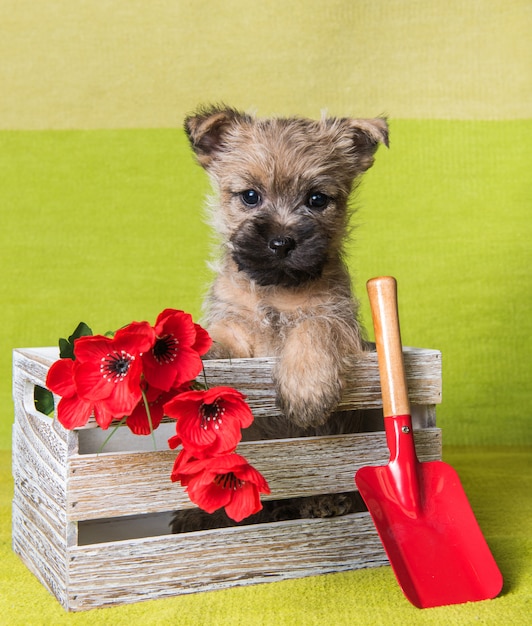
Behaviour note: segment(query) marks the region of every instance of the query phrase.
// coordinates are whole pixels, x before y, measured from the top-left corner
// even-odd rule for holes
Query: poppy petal
[[[210,336],[207,331],[198,324],[194,324],[196,332],[196,339],[192,348],[197,351],[200,356],[206,354],[211,347],[213,342]]]
[[[202,474],[198,474],[191,479],[187,486],[187,492],[191,501],[208,513],[212,513],[228,504],[231,499],[231,491],[223,488],[212,481],[205,485]]]
[[[179,310],[167,310],[161,313],[157,320],[155,327],[156,336],[160,337],[169,334],[173,335],[178,341],[180,346],[189,348],[193,346],[196,338],[196,333],[193,320],[191,315]]]
[[[77,339],[74,344],[74,352],[77,362],[98,362],[108,354],[112,349],[112,339],[101,335],[95,335],[91,336],[84,336]]]
[[[73,374],[75,365],[75,361],[68,359],[60,359],[53,363],[48,372],[46,380],[46,385],[52,392],[64,397],[70,397],[76,395],[76,388]]]
[[[116,332],[112,342],[116,350],[124,350],[132,354],[142,354],[151,348],[155,341],[155,331],[148,322],[133,322]]]
[[[126,424],[134,435],[150,435],[161,423],[163,416],[162,405],[157,402],[149,403],[150,415],[150,419],[148,417],[143,399],[141,399],[127,418],[126,420]],[[150,420],[151,418],[151,427],[150,424]]]
[[[203,470],[203,466],[201,466],[195,471],[190,471],[190,466],[193,462],[193,458],[191,454],[183,448],[176,458],[171,475],[171,480],[174,482],[180,482],[184,486],[189,478],[195,474]],[[177,440],[177,436],[170,439],[172,440]]]
[[[257,486],[252,483],[245,483],[233,492],[233,496],[229,502],[225,506],[225,511],[228,516],[237,523],[250,516],[258,512],[262,509],[262,505]]]
[[[106,405],[105,402],[100,402],[94,404],[94,411],[95,419],[99,426],[104,430],[108,429],[113,420],[118,419],[122,419],[124,415],[116,415],[111,412]]]
[[[175,449],[181,445],[182,443],[181,438],[177,435],[175,435],[168,439],[168,445],[170,449]]]
[[[73,429],[85,426],[89,419],[92,413],[93,408],[93,404],[80,398],[76,395],[71,397],[63,397],[59,402],[57,408],[57,419],[66,429]]]
[[[79,395],[84,398],[89,400],[98,401],[109,396],[113,388],[113,383],[103,377],[99,367],[95,367],[93,363],[89,362],[79,362],[74,373],[76,388]]]

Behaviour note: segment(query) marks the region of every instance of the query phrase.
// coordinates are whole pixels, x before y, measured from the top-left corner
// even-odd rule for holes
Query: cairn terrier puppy
[[[273,375],[280,415],[267,420],[256,420],[244,434],[247,439],[277,438],[359,431],[360,414],[353,411],[335,412],[345,386],[353,372],[353,361],[366,345],[357,318],[358,305],[352,291],[343,249],[349,230],[349,197],[360,175],[372,165],[379,143],[389,145],[386,119],[323,118],[318,121],[299,118],[277,118],[259,119],[224,106],[203,109],[185,119],[185,129],[199,163],[209,174],[215,193],[210,206],[212,223],[221,243],[216,275],[205,303],[204,323],[215,343],[206,358],[277,357]],[[241,523],[255,523],[288,519],[342,515],[364,508],[357,492],[264,502],[264,510]],[[176,512],[172,524],[173,533],[235,524],[221,510],[211,516],[198,509]]]
[[[349,229],[349,197],[360,175],[372,165],[379,143],[388,144],[388,128],[385,119],[322,118],[318,121],[299,118],[259,119],[226,107],[211,107],[186,118],[185,129],[198,161],[209,174],[216,194],[211,204],[212,223],[221,240],[221,251],[216,276],[207,299],[204,323],[215,343],[208,358],[277,356],[278,360],[273,373],[279,407],[284,417],[270,423],[264,436],[278,437],[327,432],[326,424],[338,403],[353,366],[353,359],[365,346],[357,318],[358,305],[352,293],[350,277],[343,258],[343,248]]]

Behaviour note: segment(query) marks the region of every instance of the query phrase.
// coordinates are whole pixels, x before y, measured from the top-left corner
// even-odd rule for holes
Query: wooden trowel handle
[[[367,287],[371,308],[376,340],[382,395],[384,417],[388,417],[400,415],[410,415],[410,406],[404,368],[397,301],[397,283],[394,277],[378,277],[367,281]]]

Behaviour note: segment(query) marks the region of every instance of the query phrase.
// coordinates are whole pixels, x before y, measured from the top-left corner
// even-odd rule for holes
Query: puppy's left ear
[[[371,167],[374,161],[374,155],[380,142],[389,148],[389,132],[386,118],[375,118],[373,119],[351,119],[347,120],[353,141],[357,160],[357,164],[361,171],[365,171]]]

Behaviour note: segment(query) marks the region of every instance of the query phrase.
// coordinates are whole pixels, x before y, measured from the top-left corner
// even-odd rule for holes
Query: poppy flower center
[[[165,363],[165,364],[173,362],[177,355],[179,342],[173,335],[169,334],[157,339],[153,348],[153,357],[160,363]]]
[[[126,377],[131,363],[135,360],[134,356],[123,350],[119,352],[117,351],[108,354],[101,359],[100,372],[103,378],[108,381],[118,383]]]
[[[200,425],[205,431],[211,426],[218,430],[222,423],[222,418],[225,412],[225,408],[220,404],[219,400],[214,400],[216,401],[210,404],[204,403],[201,405],[200,412]]]
[[[243,487],[245,481],[238,478],[233,472],[230,472],[226,474],[221,474],[217,475],[214,479],[214,483],[224,489],[236,490]]]

